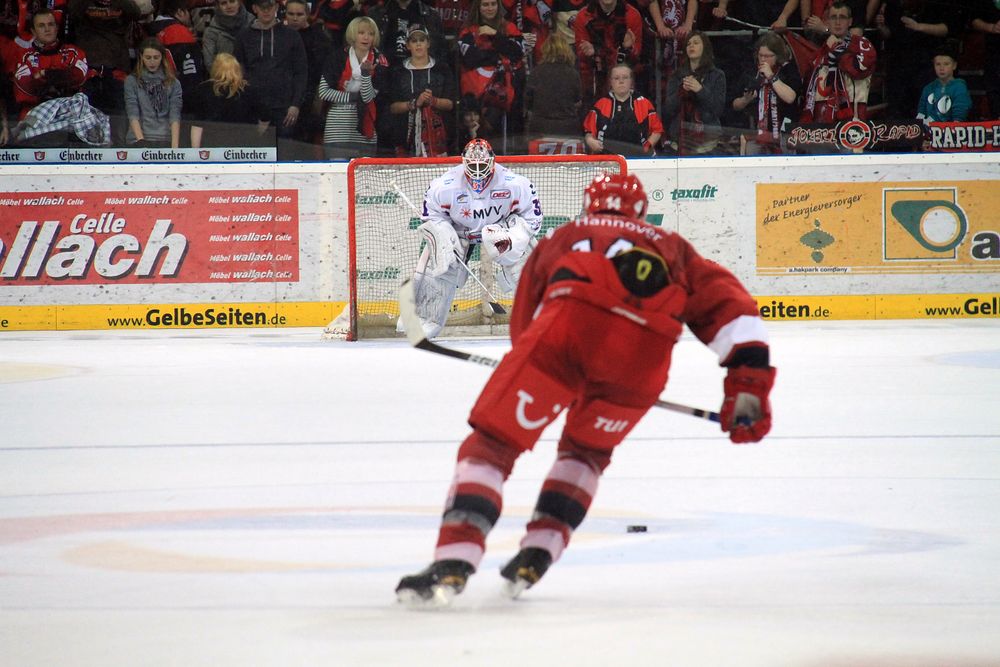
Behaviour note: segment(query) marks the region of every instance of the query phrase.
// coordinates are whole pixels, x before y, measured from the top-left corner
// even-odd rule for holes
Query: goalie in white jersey
[[[499,286],[505,292],[512,293],[531,240],[542,225],[542,212],[535,188],[528,179],[497,163],[491,146],[485,139],[473,139],[463,149],[462,162],[431,182],[424,196],[421,224],[418,229],[425,242],[414,276],[416,309],[428,337],[436,336],[442,330],[456,292],[468,279],[467,262],[474,244],[481,244],[484,252],[500,267]]]

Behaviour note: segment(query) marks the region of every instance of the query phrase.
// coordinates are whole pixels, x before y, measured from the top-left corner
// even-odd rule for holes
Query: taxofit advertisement
[[[87,285],[192,283],[293,282],[299,280],[299,228],[298,191],[288,190],[127,191],[55,192],[44,193],[0,192],[0,207],[6,210],[0,230],[0,281],[6,285]]]
[[[762,184],[756,185],[757,275],[843,274],[909,274],[1000,273],[1000,222],[995,214],[1000,208],[1000,181],[974,181],[938,182],[802,183]]]

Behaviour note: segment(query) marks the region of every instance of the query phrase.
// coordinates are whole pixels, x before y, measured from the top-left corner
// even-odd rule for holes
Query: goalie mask
[[[647,207],[648,201],[642,185],[636,176],[629,174],[604,174],[595,178],[593,182],[585,189],[584,198],[584,212],[591,214],[604,212],[636,218],[643,219]]]
[[[478,138],[470,141],[463,150],[462,157],[466,177],[474,192],[478,194],[483,192],[488,186],[494,173],[494,168],[495,155],[491,146],[485,139]]]

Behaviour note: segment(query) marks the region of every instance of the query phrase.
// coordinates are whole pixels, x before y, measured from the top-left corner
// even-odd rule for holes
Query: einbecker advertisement
[[[295,282],[299,279],[298,191],[294,190],[147,191],[125,192],[68,192],[36,193],[0,192],[0,205],[5,211],[0,229],[0,285],[88,285],[172,283]]]
[[[959,181],[951,182],[794,183],[757,185],[757,275],[828,274],[858,273],[863,274],[975,273],[1000,272],[1000,225],[996,213],[1000,208],[1000,181]]]

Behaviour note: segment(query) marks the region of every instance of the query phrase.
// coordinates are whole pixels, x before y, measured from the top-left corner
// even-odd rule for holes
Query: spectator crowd
[[[361,155],[436,156],[455,154],[470,138],[486,137],[500,153],[540,152],[542,142],[566,152],[615,153],[632,156],[786,152],[789,126],[874,118],[928,122],[1000,120],[1000,3],[993,0],[191,0],[139,0],[0,0],[0,145],[28,147],[66,145],[184,147],[277,145],[279,159],[344,159]]]

